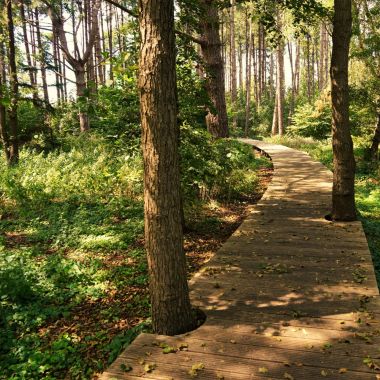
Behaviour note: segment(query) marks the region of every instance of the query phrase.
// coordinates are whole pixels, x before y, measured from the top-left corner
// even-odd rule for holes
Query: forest
[[[270,160],[237,139],[248,138],[277,143],[306,152],[334,172],[333,207],[330,218],[339,221],[362,220],[378,278],[380,282],[380,3],[376,0],[169,0],[0,0],[0,134],[2,151],[0,161],[0,379],[90,379],[105,370],[142,330],[172,335],[191,330],[201,323],[202,315],[191,307],[187,280],[203,266],[242,221],[267,188],[274,168]]]

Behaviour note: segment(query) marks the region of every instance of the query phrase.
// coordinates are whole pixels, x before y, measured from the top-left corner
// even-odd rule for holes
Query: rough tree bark
[[[214,110],[209,109],[206,117],[206,121],[209,132],[215,137],[229,137],[228,122],[225,97],[225,80],[223,60],[221,55],[220,24],[217,3],[213,0],[201,0],[200,3],[202,11],[200,23],[202,31],[201,50],[203,59],[205,63],[206,75],[206,85],[208,93],[214,108]]]
[[[177,124],[177,107],[175,61],[174,0],[139,0],[140,31],[141,35],[139,80],[144,166],[145,233],[145,238],[149,269],[153,327],[156,333],[171,335],[182,333],[194,327],[194,320],[190,303],[186,272],[186,262],[183,246],[183,239],[181,221],[181,209],[178,144],[179,140],[179,128]]]
[[[352,28],[352,21],[351,0],[334,0],[333,39],[332,55],[330,72],[332,85],[332,140],[334,160],[334,169],[332,203],[332,220],[349,221],[356,219],[354,182],[355,178],[355,162],[353,150],[353,144],[350,132],[349,117],[348,65],[349,61],[349,50]]]

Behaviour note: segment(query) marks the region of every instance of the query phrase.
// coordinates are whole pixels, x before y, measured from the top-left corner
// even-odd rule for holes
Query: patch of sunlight
[[[119,248],[124,245],[120,235],[102,234],[104,235],[85,235],[80,238],[80,248],[85,249],[95,249],[104,248],[115,249]]]

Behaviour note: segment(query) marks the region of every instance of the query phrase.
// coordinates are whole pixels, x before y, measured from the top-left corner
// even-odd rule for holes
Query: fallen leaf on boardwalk
[[[178,350],[182,351],[183,350],[187,350],[188,346],[188,344],[186,343],[182,343],[178,346]],[[203,347],[207,344],[203,343],[202,342],[201,347]]]
[[[143,358],[139,358],[141,359],[138,359],[138,363],[141,365],[144,365],[145,364],[145,360]]]
[[[289,367],[292,365],[288,362],[284,362],[284,366]]]
[[[265,367],[260,367],[259,369],[259,373],[266,374],[264,373],[268,373],[268,369]]]
[[[176,353],[177,351],[178,350],[174,347],[168,346],[164,348],[163,349],[163,354]]]
[[[303,365],[303,363],[301,362],[295,362],[294,364],[298,367],[302,367]]]
[[[230,340],[230,343],[235,344],[236,344],[236,340]]]
[[[188,372],[189,375],[193,378],[197,377],[199,372],[200,371],[204,369],[205,367],[203,363],[197,363],[192,366],[192,367]]]
[[[147,363],[146,365],[145,363],[144,370],[146,373],[150,373],[154,370],[156,369],[157,365],[154,363]]]
[[[284,378],[290,380],[294,380],[294,377],[288,373],[286,373],[288,372],[284,373]]]
[[[328,375],[327,371],[323,370],[322,369],[321,374],[322,376],[326,377]]]
[[[219,374],[217,374],[217,378],[220,380],[224,380],[225,378],[223,375]]]
[[[347,372],[347,368],[340,368],[339,371],[340,374],[346,373]]]
[[[120,369],[124,372],[128,372],[132,371],[133,367],[132,369],[132,366],[124,364],[123,362],[120,366]]]

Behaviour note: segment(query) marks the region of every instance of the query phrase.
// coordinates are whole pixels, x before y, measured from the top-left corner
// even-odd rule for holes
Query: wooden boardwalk
[[[267,152],[272,157],[275,170],[272,182],[264,196],[249,216],[201,272],[191,280],[192,302],[202,308],[208,316],[205,324],[195,331],[181,336],[172,337],[141,334],[103,375],[101,379],[217,379],[277,379],[300,380],[327,379],[372,380],[380,379],[379,363],[380,351],[380,300],[371,258],[361,223],[332,223],[324,219],[330,208],[332,174],[319,163],[313,161],[307,154],[281,146],[250,140],[244,140]]]

